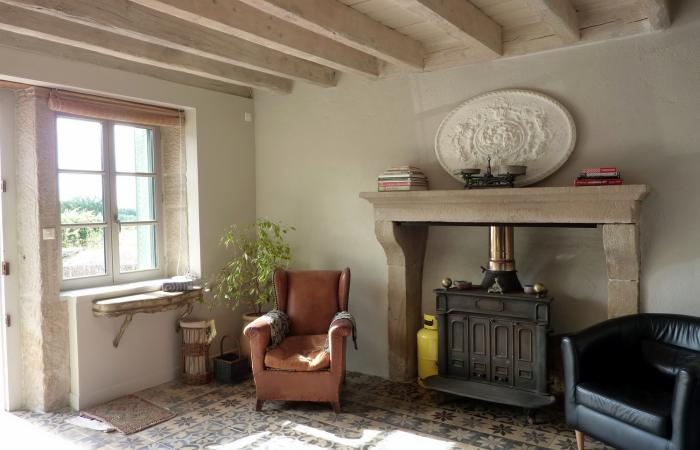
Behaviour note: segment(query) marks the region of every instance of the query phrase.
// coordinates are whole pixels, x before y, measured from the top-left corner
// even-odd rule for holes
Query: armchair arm
[[[698,429],[697,424],[700,419],[700,360],[697,360],[681,368],[677,373],[676,378],[671,412],[672,424],[672,438],[675,448],[682,449],[700,448],[700,429]]]
[[[627,326],[626,317],[607,321],[588,328],[574,335],[564,337],[561,342],[564,373],[564,382],[565,406],[567,422],[572,427],[577,428],[575,389],[578,384],[591,379],[602,374],[610,373],[610,370],[601,370],[601,366],[609,368],[614,365],[616,358],[620,360],[621,349],[629,339],[634,339],[634,331]],[[623,333],[630,335],[623,337]]]
[[[345,352],[346,338],[352,334],[352,324],[350,320],[346,319],[337,319],[331,323],[329,328],[328,337],[330,344],[331,372],[344,372],[345,366]]]
[[[564,399],[567,424],[578,429],[575,412],[575,390],[576,386],[580,381],[580,366],[579,350],[574,336],[567,336],[562,339],[561,343],[563,363],[564,381]]]
[[[249,339],[250,343],[251,355],[250,355],[253,373],[259,373],[265,369],[264,362],[264,358],[266,350],[270,343],[271,335],[270,325],[268,324],[266,320],[260,317],[244,328],[244,335]]]

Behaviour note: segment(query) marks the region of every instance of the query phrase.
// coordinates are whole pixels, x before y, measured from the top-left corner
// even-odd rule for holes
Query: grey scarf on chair
[[[287,314],[280,310],[274,309],[262,316],[266,322],[270,325],[271,333],[271,342],[268,349],[273,349],[279,345],[289,332],[289,318]]]
[[[356,329],[356,325],[354,317],[347,311],[341,311],[336,313],[331,322],[331,324],[336,320],[342,319],[346,319],[350,321],[352,325],[352,337],[355,350],[359,349],[358,348],[357,343]],[[329,339],[327,336],[324,346],[324,351],[329,352],[330,350],[330,344]]]

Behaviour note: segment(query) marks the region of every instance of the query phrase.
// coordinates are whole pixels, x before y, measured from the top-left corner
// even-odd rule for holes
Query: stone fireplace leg
[[[389,377],[395,381],[413,381],[417,375],[417,363],[416,334],[421,325],[423,264],[429,227],[422,225],[403,225],[390,221],[376,221],[375,226],[375,233],[387,256],[388,270],[388,317],[389,347]]]
[[[638,224],[604,224],[603,229],[603,241],[606,258],[608,277],[608,318],[612,318],[632,314],[639,313],[639,286],[640,264],[639,231]]]

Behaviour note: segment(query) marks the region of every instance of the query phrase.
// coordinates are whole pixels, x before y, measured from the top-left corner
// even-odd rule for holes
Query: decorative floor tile
[[[184,429],[187,429],[209,419],[205,416],[196,410],[184,415],[179,415],[174,418],[162,423],[144,430],[131,436],[138,436],[143,438],[148,442],[157,442],[164,438],[176,433]]]
[[[111,437],[102,433],[94,433],[88,435],[82,434],[82,436],[77,436],[73,438],[68,437],[72,441],[77,443],[81,448],[90,449],[97,449],[105,447],[108,443],[112,442],[116,443],[117,439],[111,439]]]
[[[217,446],[227,448],[231,445],[235,445],[235,443],[248,436],[227,428],[223,428],[220,433],[205,435],[200,439],[191,443],[198,448],[211,448]]]
[[[174,450],[169,446],[164,443],[161,443],[157,442],[141,447],[139,447],[135,450]]]
[[[423,389],[414,384],[401,384],[368,375],[349,373],[344,388],[343,413],[336,415],[328,404],[266,401],[262,412],[255,412],[255,387],[250,379],[234,385],[212,383],[202,386],[190,386],[177,382],[168,383],[135,393],[140,397],[175,411],[179,415],[168,421],[129,436],[118,433],[103,433],[82,429],[65,423],[65,419],[77,414],[69,410],[48,414],[17,412],[15,416],[59,438],[70,441],[79,449],[159,449],[163,450],[212,448],[224,450],[245,449],[417,449],[559,450],[576,448],[573,431],[566,427],[561,409],[554,407],[539,410],[535,424],[528,425],[522,409],[454,397]],[[611,450],[599,442],[587,439],[586,446],[592,450]]]

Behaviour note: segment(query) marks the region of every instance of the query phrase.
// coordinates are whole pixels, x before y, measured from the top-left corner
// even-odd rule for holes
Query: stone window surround
[[[364,192],[359,195],[374,205],[375,235],[386,252],[388,272],[389,377],[396,381],[413,381],[416,376],[416,334],[421,325],[423,264],[430,223],[479,224],[554,224],[558,226],[594,225],[601,226],[608,274],[608,318],[639,312],[640,249],[639,230],[641,203],[650,190],[647,185],[621,185],[623,186],[558,187],[470,190],[391,192]]]
[[[25,408],[37,411],[53,411],[69,404],[70,382],[69,320],[66,298],[86,298],[90,290],[101,289],[104,296],[121,295],[125,292],[147,291],[159,284],[159,280],[60,293],[60,247],[58,239],[42,240],[42,228],[60,229],[57,172],[55,119],[57,114],[48,108],[49,88],[31,87],[16,91],[16,115],[17,229],[22,231],[17,240],[19,262],[18,268],[20,327],[23,381],[22,392]],[[188,246],[185,148],[181,141],[184,129],[177,127],[160,127],[160,140],[163,192],[164,275],[169,276],[187,273],[189,259]]]

